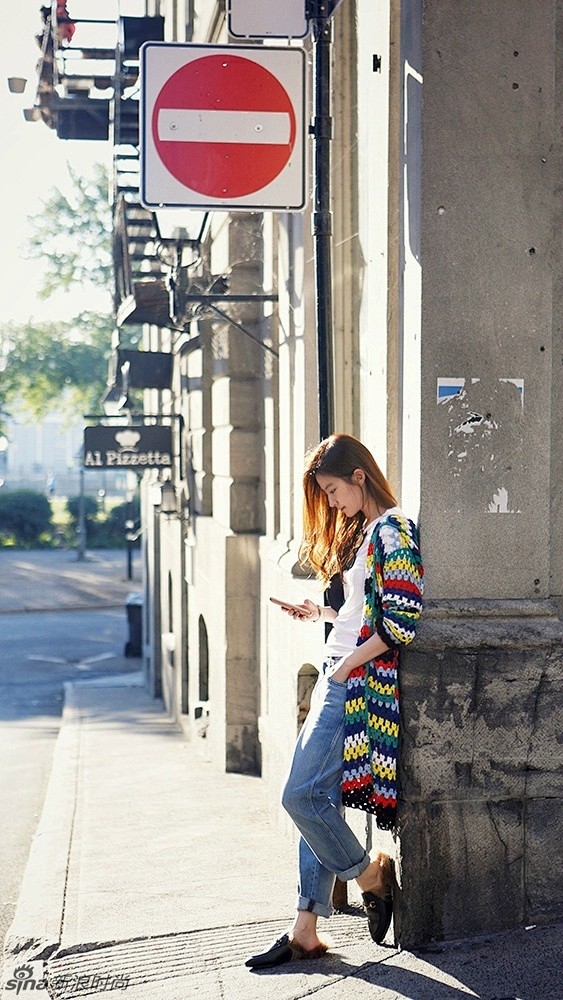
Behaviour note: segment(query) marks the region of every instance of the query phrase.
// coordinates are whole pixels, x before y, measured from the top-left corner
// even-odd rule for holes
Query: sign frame
[[[307,201],[307,150],[306,57],[302,47],[284,47],[245,45],[219,45],[166,42],[147,42],[141,48],[141,98],[140,102],[141,136],[140,166],[141,170],[140,199],[143,205],[153,211],[160,208],[186,208],[210,211],[303,211]],[[295,120],[295,137],[283,168],[265,185],[248,194],[223,198],[199,192],[189,187],[171,173],[162,159],[155,140],[153,116],[163,90],[175,75],[206,56],[246,60],[264,69],[281,91],[285,92]],[[227,108],[221,114],[233,116],[233,121],[253,114],[264,119],[269,112]],[[245,139],[237,140],[230,138],[233,149],[245,147],[252,148]],[[178,114],[194,119],[198,110],[178,108]],[[185,145],[207,144],[199,135],[195,140],[187,140]],[[269,140],[275,144],[269,148],[279,148],[278,140]],[[263,125],[257,125],[255,131],[260,132]],[[209,144],[221,141],[211,138]],[[213,115],[215,108],[206,114]]]
[[[82,465],[85,471],[102,469],[116,471],[142,473],[149,469],[170,470],[174,464],[173,427],[165,424],[133,425],[117,424],[112,426],[104,424],[84,426]]]
[[[286,0],[282,3],[277,0],[227,0],[227,18],[229,35],[238,39],[283,38],[294,39],[305,38],[311,29],[307,15],[305,0]],[[258,21],[258,28],[254,27]],[[261,21],[261,16],[266,19]]]

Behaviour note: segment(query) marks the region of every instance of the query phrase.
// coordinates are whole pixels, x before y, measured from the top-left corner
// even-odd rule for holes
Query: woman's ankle
[[[308,911],[304,911],[298,910],[294,921],[289,933],[290,938],[304,944],[318,941],[317,928],[317,915]]]
[[[362,892],[371,892],[381,897],[385,897],[391,893],[392,885],[392,863],[390,857],[381,851],[365,870],[358,876],[356,880]]]

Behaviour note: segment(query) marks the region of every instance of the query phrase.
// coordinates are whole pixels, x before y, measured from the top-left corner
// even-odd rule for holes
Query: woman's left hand
[[[336,669],[331,670],[330,677],[338,683],[346,683],[353,668],[347,665],[347,661],[348,657],[343,657],[336,667]]]

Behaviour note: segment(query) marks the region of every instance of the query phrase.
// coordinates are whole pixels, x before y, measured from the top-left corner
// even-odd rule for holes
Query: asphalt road
[[[40,816],[50,773],[55,740],[59,730],[63,700],[63,682],[139,670],[139,660],[123,660],[123,651],[128,632],[125,609],[120,608],[89,611],[68,611],[4,614],[0,615],[0,805],[3,833],[0,839],[0,943],[12,920],[31,841]]]

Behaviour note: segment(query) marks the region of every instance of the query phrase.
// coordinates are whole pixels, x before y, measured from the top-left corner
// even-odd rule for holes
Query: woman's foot
[[[310,960],[322,957],[328,949],[328,944],[317,937],[317,943],[311,947],[304,947],[287,933],[280,938],[265,952],[250,957],[246,962],[246,966],[254,969],[271,968],[296,959],[306,959]]]
[[[391,923],[393,908],[391,893],[392,893],[393,869],[391,859],[381,852],[356,880],[361,887],[364,906],[368,919],[368,927],[371,937],[377,944],[381,944]]]
[[[265,952],[250,957],[245,964],[252,969],[270,968],[297,959],[314,959],[322,957],[328,949],[329,944],[318,936],[316,928],[317,922],[317,915],[308,911],[299,910],[293,924],[289,931],[281,937]]]
[[[389,856],[380,852],[365,870],[357,878],[357,882],[363,893],[368,892],[383,898],[391,896],[393,875],[392,862]]]
[[[327,951],[328,943],[318,936],[317,931],[317,915],[306,911],[298,911],[293,924],[288,934],[290,944],[302,957],[309,958],[315,958],[319,957]]]

